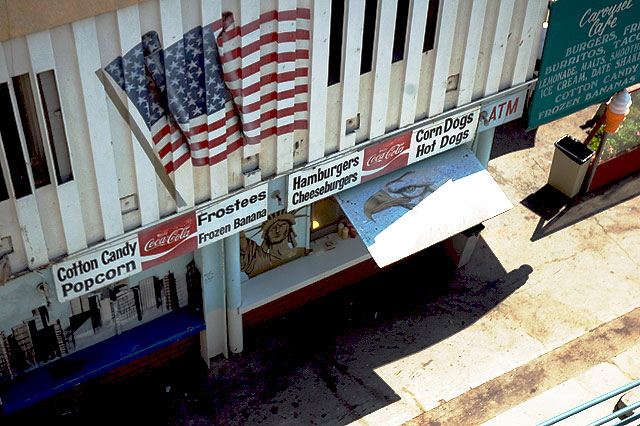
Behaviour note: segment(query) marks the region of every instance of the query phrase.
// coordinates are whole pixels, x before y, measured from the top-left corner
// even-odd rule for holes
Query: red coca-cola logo
[[[157,254],[169,251],[194,235],[196,231],[195,215],[190,213],[165,222],[157,226],[139,233],[140,246],[142,256],[146,255]]]
[[[403,153],[405,150],[404,144],[397,144],[388,148],[387,150],[371,156],[366,161],[366,165],[369,166],[376,165],[380,163],[387,164],[389,161]]]
[[[189,227],[182,228],[176,229],[167,235],[161,235],[150,238],[145,244],[143,249],[147,252],[160,248],[163,251],[180,243],[179,242],[188,238],[192,233]]]
[[[380,169],[385,167],[399,157],[405,154],[408,159],[408,152],[411,141],[411,132],[407,132],[394,138],[380,143],[365,150],[364,165],[363,169],[370,170]],[[399,167],[407,164],[399,164]]]

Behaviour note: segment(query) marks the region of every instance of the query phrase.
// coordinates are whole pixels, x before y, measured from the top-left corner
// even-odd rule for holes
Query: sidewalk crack
[[[535,164],[544,172],[548,172],[548,170],[539,163],[537,158],[533,157],[532,159]]]
[[[417,398],[416,395],[405,386],[403,388],[402,386],[402,391],[409,395],[412,399],[414,403],[420,411],[421,412],[423,413],[429,411],[424,408]]]
[[[597,217],[593,217],[597,225],[604,231],[606,236],[625,253],[629,260],[637,266],[640,267],[640,263],[637,262],[631,255],[616,239],[611,236],[605,227],[600,222]]]

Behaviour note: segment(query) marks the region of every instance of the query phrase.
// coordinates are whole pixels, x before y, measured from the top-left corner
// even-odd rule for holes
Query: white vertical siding
[[[511,85],[516,85],[525,81],[532,76],[533,71],[532,66],[535,62],[535,56],[531,58],[531,52],[536,50],[539,42],[539,38],[542,27],[540,23],[546,14],[547,4],[547,0],[528,1],[525,5],[518,5],[521,7],[516,7],[516,11],[526,7],[524,19],[521,29],[521,35],[517,44],[517,53],[515,62],[513,75],[511,81]]]
[[[156,182],[158,183],[157,187],[159,211],[161,218],[168,216],[175,213],[177,209],[175,198],[175,185],[163,170],[156,170],[157,175],[162,174],[163,178],[157,177]],[[149,31],[155,31],[159,33],[161,31],[160,4],[158,1],[151,1],[138,4],[140,24],[140,33],[144,34]],[[156,163],[160,161],[154,149],[146,155],[153,158]],[[145,130],[145,126],[141,124],[141,128]]]
[[[15,203],[13,200],[6,200],[0,203],[0,215],[3,219],[0,224],[0,237],[4,238],[8,237],[11,238],[11,242],[12,250],[9,255],[9,264],[12,271],[20,271],[25,269],[28,267],[26,254],[23,240],[21,236],[16,210]]]
[[[260,144],[256,146],[245,146],[243,167],[245,174],[243,178],[243,186],[250,185],[275,174],[288,163],[293,152],[287,153],[287,141],[292,139],[292,135],[281,134],[282,138],[275,135],[260,138]],[[257,30],[242,36],[248,40],[243,43],[250,43],[261,39],[266,30],[278,31],[284,23],[276,21],[267,24],[262,22],[261,15],[265,9],[281,12],[296,3],[289,0],[264,0],[260,2],[250,2],[242,5],[241,15],[243,20],[243,26],[260,18],[261,24]],[[274,86],[283,91],[285,84],[281,82],[260,82],[260,92],[255,94],[256,98],[260,103],[260,108],[256,115],[260,116],[272,105],[283,104],[283,100],[273,100],[264,103],[264,95],[268,94]],[[260,41],[260,49],[257,60],[261,62],[261,73],[272,67],[265,64],[264,56],[271,49]],[[271,120],[260,120],[260,133],[262,136],[270,124],[283,122],[276,118]],[[275,49],[278,54],[282,54],[285,48],[278,43]],[[261,80],[261,75],[256,74],[250,84]],[[283,63],[279,66],[290,68],[290,64]],[[245,10],[245,6],[250,3],[251,7]],[[254,158],[245,158],[253,154]],[[281,152],[284,157],[279,157]]]
[[[119,203],[119,198],[114,156],[111,143],[109,123],[104,120],[108,117],[106,100],[103,87],[95,75],[95,71],[101,68],[99,53],[98,36],[94,18],[90,18],[72,24],[82,90],[80,94],[88,126],[88,134],[85,136],[89,141],[95,167],[95,174],[102,218],[102,223],[105,239],[109,239],[122,234],[124,229]]]
[[[260,3],[253,0],[241,0],[240,3],[241,8],[236,18],[236,25],[244,26],[248,23],[258,20],[261,12]],[[241,34],[242,45],[247,45],[259,42],[260,32],[258,31],[251,31],[251,32]],[[262,147],[261,145],[246,145],[243,149],[243,157],[248,157],[259,154]],[[254,56],[260,56],[259,50],[258,52],[248,56],[241,57],[240,62],[243,68],[250,64],[255,60]],[[244,82],[248,85],[254,83],[254,80]],[[259,100],[259,93],[257,93],[254,99]],[[258,78],[260,76],[255,74],[254,78]]]
[[[55,185],[47,185],[36,189],[36,195],[37,209],[33,211],[33,220],[41,230],[43,239],[39,241],[43,243],[46,250],[46,256],[43,256],[40,265],[48,264],[49,259],[57,258],[69,252],[65,243],[67,230],[70,227],[69,218],[64,218],[65,223],[60,213],[61,211],[59,201],[58,192]],[[75,235],[71,231],[70,236]]]
[[[327,133],[326,129],[327,123],[327,93],[329,49],[331,1],[313,1],[312,20],[311,50],[310,54],[311,62],[309,113],[309,121],[308,158],[310,162],[320,159],[324,156]]]
[[[286,132],[278,132],[276,136],[277,145],[276,152],[276,173],[280,174],[293,169],[293,130]],[[285,41],[283,34],[295,32],[297,27],[295,21],[279,21],[277,24],[278,37],[277,48],[277,52],[279,56],[291,51],[295,51],[295,41]],[[290,98],[280,99],[276,100],[277,110],[293,109],[295,104],[295,96]],[[296,0],[278,0],[277,9],[279,13],[284,11],[295,10],[296,6]],[[277,82],[277,89],[278,93],[295,90],[295,79],[290,81]],[[295,73],[295,60],[281,63],[278,67],[278,73]],[[294,115],[276,118],[278,128],[282,128],[289,125],[293,125]]]
[[[471,102],[473,98],[473,90],[476,78],[476,71],[481,52],[480,50],[487,0],[473,0],[469,23],[466,44],[465,56],[463,58],[463,64],[459,82],[459,88],[458,103],[461,105]]]
[[[155,172],[151,163],[144,152],[141,144],[147,144],[151,149],[151,134],[143,123],[138,122],[137,126],[146,135],[146,140],[138,140],[129,128],[125,139],[131,146],[135,168],[135,186],[140,215],[141,225],[146,225],[157,221],[160,216],[158,202],[158,192]],[[141,39],[140,19],[138,6],[135,5],[117,12],[117,26],[120,43],[118,55],[123,55],[139,43]],[[134,107],[130,99],[123,100],[131,111]],[[112,122],[120,122],[116,119],[112,119]]]
[[[122,116],[119,112],[118,105],[127,105],[126,99],[116,103],[109,97],[104,96],[106,100],[106,108],[109,119],[104,124],[109,127],[109,137],[113,154],[116,176],[118,177],[116,186],[118,198],[129,197],[137,193],[135,173],[135,165],[131,135],[131,130],[122,124],[122,120],[126,120],[126,116]],[[98,43],[98,51],[101,64],[121,54],[120,47],[121,43],[113,42],[118,40],[118,22],[115,14],[103,14],[95,17],[96,30]],[[124,230],[139,227],[141,223],[140,210],[132,210],[128,208],[121,211]],[[96,68],[94,75],[100,83],[101,90],[105,95],[107,86],[103,71]]]
[[[51,37],[58,75],[57,80],[60,99],[71,162],[74,176],[75,188],[69,182],[61,186],[63,191],[68,191],[70,197],[74,197],[74,189],[81,204],[80,209],[73,213],[81,215],[81,220],[76,221],[74,226],[84,228],[76,232],[85,232],[85,244],[80,244],[78,250],[89,244],[102,240],[104,236],[102,229],[102,219],[94,169],[93,156],[87,142],[88,127],[82,103],[78,101],[81,91],[81,86],[77,63],[75,47],[71,26],[63,26],[51,30]],[[75,202],[69,201],[69,208],[74,208]],[[75,238],[81,239],[81,235]]]
[[[510,34],[511,22],[515,0],[501,0],[498,15],[498,24],[496,29],[491,52],[491,60],[489,63],[489,69],[485,89],[486,96],[499,92],[500,87],[501,78],[504,71],[503,67],[505,59],[509,34]]]
[[[296,26],[298,30],[309,33],[309,39],[301,37],[297,39],[297,51],[308,51],[308,55],[296,55],[295,65],[296,69],[307,69],[307,75],[296,75],[296,86],[310,88],[311,78],[310,72],[311,44],[313,33],[312,29],[313,11],[312,3],[317,3],[311,0],[297,0],[297,7],[308,11],[308,18],[306,13],[303,15],[298,13]],[[310,159],[309,150],[309,126],[305,128],[295,128],[293,135],[294,140],[293,151],[293,167],[304,164]],[[311,100],[309,94],[297,92],[295,96],[295,104],[306,103],[308,108]],[[308,124],[311,119],[309,109],[306,111],[296,111],[295,115],[296,119],[306,119]]]
[[[451,24],[457,22],[458,0],[441,0],[440,13],[434,50],[436,56],[434,70],[431,83],[431,94],[428,106],[427,113],[430,117],[443,112],[444,108],[447,79],[449,75],[449,66],[451,61],[452,49],[456,26]]]
[[[40,220],[40,211],[38,207],[38,201],[34,195],[29,195],[16,200],[16,208],[18,212],[18,219],[27,258],[27,263],[31,269],[48,263],[48,255],[41,221]]]
[[[330,0],[155,0],[3,43],[0,52],[0,81],[11,81],[11,77],[29,72],[34,80],[37,73],[51,69],[55,72],[74,179],[64,184],[33,190],[33,194],[16,201],[4,153],[0,154],[0,163],[12,197],[0,203],[0,237],[10,234],[15,243],[10,265],[15,269],[44,264],[60,254],[76,252],[105,239],[116,237],[128,230],[156,222],[179,211],[225,195],[252,183],[286,173],[297,166],[314,161],[396,129],[531,79],[547,0],[440,0],[434,49],[423,53],[429,0],[410,1],[403,60],[392,63],[397,1],[378,0],[376,34],[371,72],[360,74],[365,6],[365,0],[345,0],[340,83],[327,87],[332,14]],[[306,24],[311,26],[309,59],[301,58],[281,66],[282,72],[309,65],[308,129],[271,136],[258,145],[238,149],[213,166],[193,166],[189,161],[169,176],[157,168],[159,160],[148,129],[138,114],[122,114],[107,94],[97,72],[141,42],[143,33],[157,31],[165,48],[178,41],[192,28],[221,22],[223,12],[232,12],[237,26],[252,22],[269,10],[289,10],[294,7],[311,8],[311,23],[301,19],[279,23],[281,29],[305,29]],[[138,209],[123,215],[119,199],[129,196],[137,200]],[[447,88],[447,76],[459,74],[458,89]],[[123,92],[117,93],[122,104],[132,111],[136,108]],[[347,131],[347,120],[360,117],[360,128]],[[246,42],[257,41],[259,33],[242,34]],[[291,99],[277,101],[279,110],[291,107]],[[130,125],[131,119],[145,136],[139,139]],[[290,83],[276,83],[279,91],[290,89]],[[176,206],[174,185],[183,204]],[[46,148],[51,171],[52,153]],[[277,47],[280,53],[286,50],[286,44]]]
[[[213,21],[205,23],[202,17],[202,8],[199,0],[183,0],[180,4],[181,8],[182,24],[183,32],[185,33],[197,27],[209,24]],[[194,198],[194,205],[210,199],[211,192],[210,185],[210,177],[208,167],[191,167],[192,173],[192,183]],[[205,132],[202,137],[203,139],[208,136],[208,132]]]
[[[359,98],[360,76],[359,71],[361,66],[362,35],[363,31],[365,4],[364,0],[353,0],[345,3],[345,21],[343,34],[342,79],[341,112],[339,126],[339,146],[341,150],[354,146],[356,140],[356,136],[355,132],[347,132],[347,120],[354,119],[359,112]]]
[[[375,138],[384,134],[386,126],[387,110],[388,104],[392,59],[394,36],[395,32],[393,30],[395,26],[397,6],[397,0],[380,0],[378,3],[377,18],[377,28],[386,30],[377,30],[374,47],[374,58],[373,71],[374,75],[370,109],[370,123],[369,138]]]
[[[548,13],[549,5],[550,0],[537,0],[536,3],[539,3],[537,13],[538,13],[536,21],[533,25],[534,27],[533,46],[531,46],[533,53],[529,59],[529,66],[527,74],[528,78],[532,78],[534,72],[538,57],[540,43],[543,33],[543,28],[542,23],[546,21]]]
[[[78,189],[77,180],[73,180],[62,184],[57,187],[59,207],[64,229],[64,238],[66,242],[67,250],[69,254],[79,251],[87,247],[87,238],[84,226],[82,226],[83,221],[82,216],[82,207]]]
[[[417,103],[423,53],[423,43],[425,32],[426,21],[429,5],[428,1],[412,0],[410,4],[407,28],[407,37],[405,57],[406,57],[404,71],[403,87],[401,92],[402,96],[400,107],[400,115],[399,126],[403,127],[414,123],[416,116],[416,103]]]
[[[14,205],[19,226],[20,234],[11,236],[17,238],[21,237],[25,252],[27,265],[31,268],[37,267],[47,263],[48,256],[42,223],[40,217],[36,192],[29,160],[26,156],[28,152],[22,128],[15,96],[11,90],[12,84],[11,77],[28,73],[32,81],[34,76],[30,69],[26,40],[23,36],[7,43],[9,47],[10,56],[0,55],[0,83],[6,82],[10,89],[12,105],[19,135],[19,141],[2,141],[3,146],[10,144],[20,144],[24,157],[23,159],[29,179],[29,184],[31,188],[31,193],[15,200]],[[2,119],[10,119],[13,117],[6,117]],[[10,179],[6,183],[10,185]],[[10,189],[10,193],[14,192]]]
[[[77,225],[82,222],[80,201],[76,181],[72,180],[60,185],[56,185],[55,167],[50,146],[46,141],[50,138],[44,118],[38,84],[34,88],[38,94],[35,98],[36,103],[39,107],[40,128],[43,133],[45,151],[47,155],[52,185],[51,199],[49,203],[39,203],[41,209],[47,212],[41,216],[45,224],[44,228],[47,232],[45,236],[49,257],[57,257],[67,253],[72,253],[87,247],[86,235],[83,228]],[[31,65],[35,74],[50,70],[54,70],[56,81],[58,80],[59,71],[57,70],[51,37],[48,31],[27,35],[27,41]],[[61,106],[63,121],[65,116]]]
[[[416,114],[415,121],[427,118],[428,114],[429,99],[432,91],[432,78],[434,70],[436,54],[434,50],[431,50],[422,55],[421,69],[418,94],[417,97]]]
[[[209,177],[210,199],[214,199],[227,194],[229,186],[228,181],[228,160],[225,159],[218,163],[213,165],[208,168]],[[216,1],[203,1],[201,4],[202,25],[209,25],[214,22],[221,20],[222,14],[222,5]],[[214,155],[214,151],[210,149],[210,155]],[[209,134],[211,138],[213,135]]]
[[[159,33],[162,45],[166,48],[181,40],[184,34],[190,28],[183,28],[182,21],[182,12],[180,3],[173,0],[160,0],[160,8],[161,30]],[[195,203],[194,182],[193,168],[190,162],[186,162],[173,173],[176,190],[184,203],[178,203],[178,210],[193,207]],[[175,140],[177,135],[173,132],[171,137]]]

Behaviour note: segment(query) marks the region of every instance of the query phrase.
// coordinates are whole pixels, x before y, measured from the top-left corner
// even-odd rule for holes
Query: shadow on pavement
[[[495,128],[494,140],[491,151],[490,160],[513,152],[532,148],[535,144],[537,129],[526,131],[527,125],[527,115],[525,113],[522,118],[506,123]]]
[[[456,270],[443,244],[436,245],[402,262],[384,269],[375,276],[340,290],[281,316],[245,330],[245,352],[214,360],[206,385],[175,401],[173,424],[224,425],[259,425],[306,424],[345,425],[399,400],[399,396],[375,373],[375,369],[421,351],[464,329],[484,315],[526,282],[533,268],[526,264],[508,274],[484,241],[480,238],[470,267]]]
[[[622,179],[600,188],[593,192],[581,195],[571,199],[547,184],[520,202],[541,218],[530,240],[535,241],[545,237],[608,209],[616,205],[640,195],[640,171]]]
[[[387,268],[375,275],[245,331],[245,348],[243,353],[214,359],[208,370],[197,353],[188,354],[151,374],[133,377],[116,384],[100,383],[84,387],[81,393],[62,394],[6,419],[0,419],[0,423],[13,425],[35,424],[43,421],[50,425],[200,425],[292,425],[305,424],[346,425],[401,399],[394,390],[376,374],[375,369],[421,351],[461,331],[479,319],[526,282],[533,269],[527,264],[507,273],[481,236],[468,266],[457,270],[444,244],[438,244]]]

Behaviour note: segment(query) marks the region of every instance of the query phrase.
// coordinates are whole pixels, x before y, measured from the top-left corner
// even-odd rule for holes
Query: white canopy
[[[377,264],[383,267],[472,227],[513,207],[498,185],[466,146],[456,148],[393,172],[337,194],[336,198],[361,237]]]

